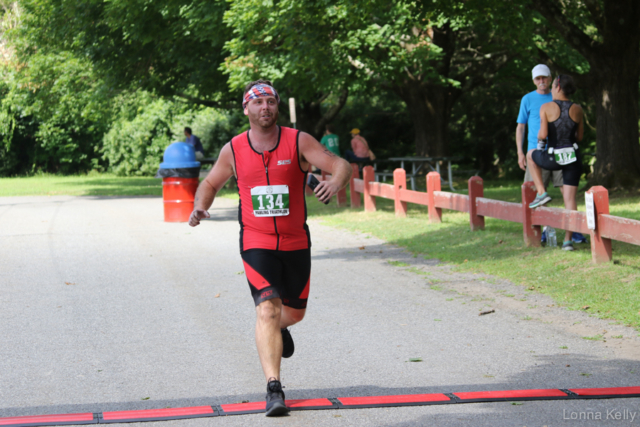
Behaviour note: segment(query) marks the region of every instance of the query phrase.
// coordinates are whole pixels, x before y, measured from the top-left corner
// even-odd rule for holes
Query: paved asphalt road
[[[238,252],[238,230],[235,202],[219,198],[210,211],[213,218],[194,229],[184,224],[164,223],[160,198],[60,197],[0,198],[0,416],[10,416],[190,406],[263,400],[265,385],[253,341],[254,309]],[[541,388],[640,386],[640,349],[637,331],[556,307],[551,300],[495,278],[455,272],[433,260],[419,259],[370,236],[347,233],[310,221],[313,245],[312,285],[307,318],[292,329],[297,354],[283,362],[283,380],[288,399],[302,398]],[[640,399],[595,400],[482,403],[416,407],[296,412],[285,418],[266,419],[262,414],[148,423],[144,426],[308,426],[525,426],[640,425]],[[600,421],[570,420],[581,412],[604,418]],[[612,420],[613,409],[635,416],[633,420]],[[605,341],[588,341],[581,337],[603,334]],[[480,309],[495,308],[494,314],[478,316]],[[407,362],[420,356],[422,363]]]

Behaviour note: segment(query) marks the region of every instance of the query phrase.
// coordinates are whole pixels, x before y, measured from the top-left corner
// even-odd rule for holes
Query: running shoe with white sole
[[[534,208],[541,206],[547,203],[553,199],[545,192],[546,193],[544,193],[540,195],[536,195],[536,197],[533,202],[529,204],[529,208],[533,209]]]
[[[570,239],[570,241],[564,241],[562,246],[562,250],[567,251],[574,251],[573,243]]]

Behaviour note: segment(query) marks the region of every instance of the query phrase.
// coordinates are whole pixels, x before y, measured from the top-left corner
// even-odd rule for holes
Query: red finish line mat
[[[592,399],[623,398],[640,397],[640,386],[636,387],[551,389],[515,390],[397,395],[286,400],[286,404],[293,411],[308,410],[366,408],[412,406],[485,402],[543,400]],[[265,411],[266,402],[249,402],[245,403],[177,408],[173,408],[70,414],[0,417],[0,427],[19,427],[94,424],[173,420],[182,419],[260,413]]]
[[[200,407],[171,408],[144,410],[120,411],[103,412],[102,414],[99,414],[99,423],[115,423],[141,421],[157,421],[181,419],[192,418],[210,417],[218,415],[217,411],[211,406],[198,406]]]
[[[583,399],[588,398],[606,398],[629,397],[640,397],[640,387],[619,387],[617,388],[596,388],[574,389],[568,389],[568,391],[577,395],[576,397]]]
[[[67,425],[90,424],[98,424],[98,418],[97,414],[89,413],[81,413],[79,414],[68,414],[46,415],[7,417],[0,418],[0,426],[44,426]]]
[[[571,394],[562,391],[558,389],[535,389],[533,390],[518,390],[496,391],[468,392],[458,392],[453,394],[460,403],[503,401],[543,400],[548,400],[565,399],[571,397]]]
[[[336,399],[340,404],[340,408],[370,408],[381,407],[404,406],[413,406],[439,404],[455,403],[451,398],[444,394],[438,393],[434,394],[399,395],[381,396],[357,397],[341,397]]]

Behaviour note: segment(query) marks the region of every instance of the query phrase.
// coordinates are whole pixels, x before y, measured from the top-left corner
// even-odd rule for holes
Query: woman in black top
[[[563,194],[565,209],[572,210],[577,210],[576,195],[580,177],[582,173],[582,157],[577,143],[582,140],[584,129],[583,111],[580,105],[572,103],[569,98],[575,91],[575,86],[571,77],[566,75],[559,75],[554,81],[551,90],[553,101],[542,105],[540,110],[541,124],[538,139],[542,141],[547,140],[545,149],[533,150],[529,152],[527,156],[531,166],[531,172],[538,195],[530,205],[531,209],[540,206],[551,200],[545,191],[540,168],[563,171]],[[571,241],[571,231],[566,231],[562,250],[574,250]]]

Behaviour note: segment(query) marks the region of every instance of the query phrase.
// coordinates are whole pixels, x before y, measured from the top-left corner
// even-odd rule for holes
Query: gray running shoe
[[[564,241],[562,246],[562,250],[567,251],[574,251],[573,242],[571,241]]]
[[[285,395],[282,389],[280,381],[274,379],[268,382],[267,388],[266,403],[266,416],[269,417],[276,416],[285,415],[289,413],[289,409],[285,403]]]
[[[547,203],[553,199],[551,198],[546,192],[541,195],[537,195],[533,202],[529,204],[529,208],[533,209],[534,208],[538,207]]]
[[[294,353],[295,348],[293,340],[290,333],[288,329],[285,328],[281,330],[283,345],[283,350],[282,357],[287,358],[291,357]]]

